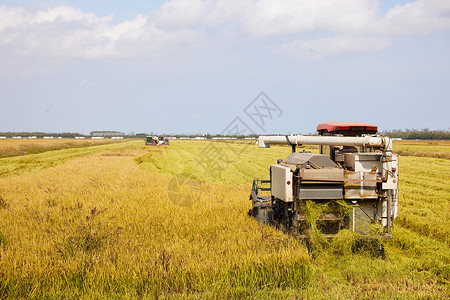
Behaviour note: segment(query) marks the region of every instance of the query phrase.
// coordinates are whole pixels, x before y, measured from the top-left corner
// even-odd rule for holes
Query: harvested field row
[[[56,150],[67,149],[79,147],[84,147],[107,144],[120,142],[122,141],[107,139],[90,140],[82,139],[52,139],[46,140],[12,139],[2,139],[0,142],[0,158],[5,157],[18,156],[30,154],[34,154],[43,152],[47,151]]]

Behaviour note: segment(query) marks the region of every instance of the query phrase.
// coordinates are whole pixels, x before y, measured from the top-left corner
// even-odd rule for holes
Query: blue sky
[[[50,132],[73,131],[87,133],[93,130],[118,130],[128,132],[188,133],[220,133],[236,116],[248,123],[244,109],[263,90],[282,111],[282,115],[266,122],[266,132],[289,133],[312,133],[318,123],[325,121],[363,121],[379,125],[380,129],[415,128],[448,129],[450,104],[450,2],[437,0],[397,1],[353,0],[280,1],[270,0],[235,0],[103,1],[0,1],[0,131],[45,131]]]

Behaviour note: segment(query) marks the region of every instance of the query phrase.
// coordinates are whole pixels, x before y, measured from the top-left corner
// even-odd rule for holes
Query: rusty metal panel
[[[382,183],[382,189],[385,190],[391,189],[393,190],[397,190],[398,188],[398,156],[397,154],[393,154],[389,163],[385,163],[386,167],[384,168],[389,169],[388,175],[385,182]]]
[[[377,198],[378,196],[376,188],[377,182],[378,182],[376,173],[372,172],[351,172],[347,171],[345,174],[345,182],[344,186],[346,199],[369,199]]]
[[[344,180],[344,173],[343,169],[329,168],[326,168],[322,169],[302,169],[300,172],[300,176],[302,180],[307,181],[334,181],[343,182]]]
[[[288,165],[289,164],[295,165],[301,167],[304,165],[306,165],[310,164],[319,168],[325,167],[326,168],[338,168],[338,165],[330,159],[328,155],[322,155],[322,154],[295,152],[288,156],[285,161]]]
[[[322,169],[301,169],[300,174],[300,178],[301,180],[299,188],[299,199],[305,199],[316,200],[320,199],[333,200],[343,198],[343,190],[342,186],[344,181],[344,173],[343,169],[329,168]]]
[[[335,155],[335,160],[336,162],[340,162],[340,163],[344,162],[344,154],[340,154],[338,153],[336,154]]]
[[[350,170],[356,172],[361,171],[370,172],[375,165],[378,172],[381,172],[382,168],[381,161],[380,163],[382,154],[380,153],[344,153],[344,165],[350,167]]]

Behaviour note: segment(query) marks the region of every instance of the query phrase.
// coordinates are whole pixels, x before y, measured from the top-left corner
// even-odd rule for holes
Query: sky
[[[88,133],[95,130],[115,130],[125,132],[169,134],[182,133],[221,133],[238,128],[241,133],[313,133],[319,123],[327,121],[360,121],[378,125],[380,130],[403,129],[450,129],[450,0],[389,1],[383,0],[184,0],[158,1],[130,0],[126,1],[110,0],[52,1],[0,0],[0,132],[17,131],[70,132]]]

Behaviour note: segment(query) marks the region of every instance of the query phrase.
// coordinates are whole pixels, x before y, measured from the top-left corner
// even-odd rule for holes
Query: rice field
[[[429,140],[425,141],[405,140],[398,140],[394,142],[395,152],[401,155],[405,156],[409,156],[430,157],[437,158],[450,159],[450,141],[446,140]]]
[[[94,140],[90,139],[43,139],[11,139],[0,139],[0,158],[5,157],[24,155],[29,154],[34,154],[54,150],[66,149],[80,147],[85,147],[113,143],[117,143],[119,140],[105,139],[98,139]]]
[[[450,222],[450,160],[430,157],[404,156],[400,157],[400,214],[394,225],[394,239],[385,243],[387,255],[384,260],[366,251],[353,251],[344,234],[312,256],[299,240],[249,218],[246,211],[252,206],[248,199],[252,180],[268,178],[269,165],[291,153],[289,147],[258,148],[251,144],[193,141],[172,142],[169,147],[143,146],[142,140],[57,150],[0,159],[0,298],[54,298],[58,299],[77,298],[164,298],[231,298],[336,299],[447,298],[450,293]],[[436,152],[449,151],[438,148]]]

